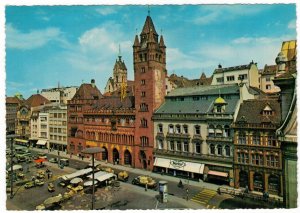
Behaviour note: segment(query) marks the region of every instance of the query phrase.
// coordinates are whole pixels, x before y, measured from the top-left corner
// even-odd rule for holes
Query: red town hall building
[[[139,38],[136,34],[133,46],[134,80],[134,85],[126,85],[127,79],[123,82],[121,86],[108,95],[102,95],[96,86],[94,80],[89,84],[82,84],[72,99],[68,103],[68,145],[67,149],[70,156],[74,155],[81,156],[81,150],[90,147],[99,147],[104,148],[104,152],[97,155],[95,159],[149,170],[153,170],[154,125],[152,119],[153,112],[164,102],[166,86],[165,78],[167,74],[166,67],[166,45],[165,47],[163,36],[159,37],[156,31],[151,17],[148,15]],[[123,63],[119,55],[119,62],[117,59],[116,63]]]

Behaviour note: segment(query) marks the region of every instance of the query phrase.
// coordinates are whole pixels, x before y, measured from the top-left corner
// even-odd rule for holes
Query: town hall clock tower
[[[133,48],[134,73],[135,87],[135,107],[136,111],[135,134],[135,167],[152,170],[153,166],[153,149],[155,141],[156,141],[153,135],[154,129],[154,125],[152,119],[153,112],[163,103],[166,92],[166,84],[165,79],[167,74],[166,67],[166,48],[162,34],[159,38],[150,15],[148,15],[139,38],[137,34],[135,37]]]

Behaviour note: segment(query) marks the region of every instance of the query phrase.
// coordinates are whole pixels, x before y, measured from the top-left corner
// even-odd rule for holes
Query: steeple
[[[161,35],[160,38],[159,46],[162,47],[166,47],[164,42],[163,35]]]
[[[141,45],[140,44],[139,39],[137,34],[135,37],[135,38],[133,47],[137,47]]]
[[[150,16],[148,15],[145,22],[143,29],[141,33],[141,35],[145,34],[149,34],[150,32],[156,34],[154,35],[158,35],[156,31],[152,20]]]

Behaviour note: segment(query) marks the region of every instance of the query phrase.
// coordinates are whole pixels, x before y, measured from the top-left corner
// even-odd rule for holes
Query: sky
[[[133,81],[133,52],[132,47],[135,35],[140,34],[148,13],[148,5],[126,6],[110,6],[98,5],[96,6],[5,6],[5,52],[6,88],[5,95],[12,96],[18,92],[27,98],[39,90],[61,86],[79,86],[83,83],[90,83],[91,79],[95,79],[97,86],[103,94],[107,80],[112,75],[114,65],[119,53],[119,44],[122,57],[128,69],[128,79]],[[167,68],[169,76],[174,73],[192,79],[199,78],[203,72],[210,77],[219,64],[225,67],[247,64],[252,61],[257,62],[259,68],[263,68],[266,64],[270,65],[275,64],[275,59],[280,50],[283,41],[296,39],[296,4],[260,4],[246,5],[236,4],[232,5],[150,5],[149,10],[156,29],[157,33],[164,36],[164,40],[167,47]]]

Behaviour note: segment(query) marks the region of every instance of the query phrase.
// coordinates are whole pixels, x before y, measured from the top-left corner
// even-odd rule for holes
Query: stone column
[[[249,190],[252,191],[254,190],[253,182],[254,182],[253,178],[254,174],[254,171],[249,171]]]
[[[193,145],[194,145],[189,139],[188,143],[189,153],[192,153],[190,154],[195,153]]]
[[[234,169],[234,176],[235,174],[234,182],[234,186],[235,188],[239,188],[240,184],[239,183],[239,177],[240,169],[236,169],[238,168]]]
[[[268,192],[268,182],[269,174],[265,172],[264,174],[263,172],[264,184],[263,182],[264,186],[264,188],[263,186],[264,190],[264,191]]]

